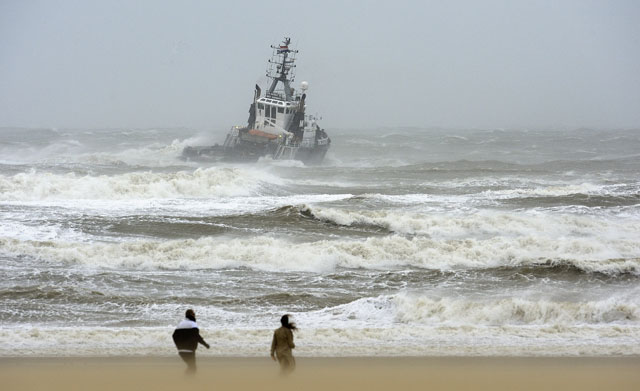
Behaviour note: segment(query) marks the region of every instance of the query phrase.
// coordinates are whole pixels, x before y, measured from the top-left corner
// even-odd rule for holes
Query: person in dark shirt
[[[286,374],[292,372],[295,368],[295,359],[292,354],[292,350],[295,346],[293,339],[293,335],[292,331],[297,330],[295,323],[289,323],[289,315],[283,315],[281,318],[281,327],[274,331],[271,347],[271,358],[275,361],[277,356],[277,361],[279,362],[282,374]]]
[[[174,332],[172,337],[180,356],[187,365],[186,373],[194,374],[196,370],[196,364],[195,353],[199,342],[209,350],[210,346],[200,335],[196,320],[195,313],[192,309],[188,309],[185,314],[185,318],[179,323]]]

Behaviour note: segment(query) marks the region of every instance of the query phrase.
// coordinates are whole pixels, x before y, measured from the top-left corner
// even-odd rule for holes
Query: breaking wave
[[[601,300],[576,302],[541,299],[509,297],[499,298],[470,298],[462,296],[441,298],[434,295],[416,294],[402,292],[398,294],[359,299],[349,303],[305,314],[295,315],[301,322],[316,324],[331,324],[337,327],[365,327],[372,324],[382,327],[391,327],[399,325],[439,327],[500,326],[552,326],[557,328],[592,325],[640,326],[640,301],[624,300],[619,297]]]
[[[310,327],[303,328],[296,334],[296,355],[304,357],[385,356],[604,356],[631,356],[640,354],[640,348],[637,342],[638,327],[618,326],[611,327],[589,326],[567,329],[560,329],[554,326],[536,328],[511,326],[495,327],[407,327],[399,326],[391,328],[314,328]],[[175,356],[175,348],[168,342],[174,326],[158,327],[96,328],[86,327],[54,327],[22,326],[18,328],[4,328],[0,330],[0,356],[34,356],[38,357],[63,356]],[[265,328],[253,329],[239,328],[217,329],[208,328],[202,320],[201,333],[212,346],[207,355],[224,356],[263,357],[273,331]]]
[[[640,308],[638,304],[615,299],[581,302],[574,302],[552,301],[545,299],[508,298],[484,300],[473,300],[457,298],[433,298],[422,296],[413,296],[406,294],[398,294],[391,299],[395,308],[395,320],[401,323],[415,323],[433,325],[535,325],[542,325],[571,326],[589,324],[640,324]]]
[[[121,199],[166,198],[226,196],[239,196],[255,194],[264,184],[278,184],[280,179],[262,171],[225,167],[213,167],[190,171],[182,171],[170,173],[144,172],[133,172],[119,175],[107,176],[78,175],[73,173],[65,174],[56,174],[32,171],[11,176],[0,176],[0,200],[7,201],[78,199]]]
[[[297,207],[301,215],[339,226],[358,226],[379,228],[402,235],[423,235],[435,238],[459,238],[478,237],[483,238],[499,236],[508,237],[539,236],[544,238],[573,237],[606,237],[612,241],[616,239],[632,239],[640,236],[640,222],[634,218],[624,219],[619,217],[612,219],[603,216],[567,214],[496,212],[480,212],[451,214],[416,212],[401,212],[397,210],[361,210],[323,207],[305,205]]]
[[[545,238],[525,237],[509,239],[499,237],[486,239],[435,240],[423,237],[410,238],[395,235],[361,240],[323,240],[315,242],[300,243],[264,236],[245,239],[225,239],[206,237],[195,239],[159,241],[135,241],[120,243],[103,243],[22,241],[15,239],[0,239],[1,253],[27,256],[46,262],[63,263],[95,267],[145,269],[202,269],[247,268],[269,271],[287,271],[330,272],[340,268],[358,268],[378,270],[392,268],[411,267],[445,271],[505,267],[553,266],[564,265],[574,267],[585,272],[595,272],[613,275],[626,274],[640,275],[640,243],[636,240],[603,240],[595,241],[591,238]]]
[[[399,294],[360,299],[346,304],[315,311],[293,314],[300,329],[296,336],[297,354],[301,356],[454,355],[520,355],[529,356],[552,355],[640,355],[637,337],[640,330],[640,310],[637,302],[626,302],[616,299],[580,302],[562,302],[517,298],[478,300],[463,298],[435,298],[399,292]],[[147,327],[91,327],[23,325],[0,328],[0,356],[121,355],[175,355],[175,350],[168,339],[174,325]],[[263,356],[273,330],[264,327],[271,319],[258,314],[238,314],[207,307],[200,310],[199,322],[203,336],[212,346],[211,354],[218,356]],[[167,319],[177,318],[179,304],[168,309]]]

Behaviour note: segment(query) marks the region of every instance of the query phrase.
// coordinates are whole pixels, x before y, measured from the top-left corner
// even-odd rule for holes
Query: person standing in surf
[[[211,346],[200,336],[198,326],[197,326],[195,313],[192,309],[188,309],[185,314],[185,318],[177,326],[172,336],[180,356],[187,365],[186,373],[191,374],[196,373],[196,361],[195,354],[198,343],[203,344],[208,350]]]
[[[281,324],[282,326],[274,331],[271,347],[271,357],[274,361],[278,361],[281,369],[281,373],[285,374],[290,373],[295,369],[295,360],[292,354],[292,350],[295,346],[293,339],[293,332],[291,331],[297,330],[295,323],[290,323],[288,314],[281,316]]]

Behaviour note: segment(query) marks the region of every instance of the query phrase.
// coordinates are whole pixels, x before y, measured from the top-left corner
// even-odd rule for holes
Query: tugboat
[[[274,53],[269,61],[266,76],[272,80],[264,96],[261,96],[261,88],[256,84],[252,105],[250,105],[248,123],[246,127],[233,126],[227,135],[223,145],[203,146],[188,146],[183,149],[182,159],[193,161],[211,161],[256,162],[259,158],[269,156],[274,160],[298,160],[307,165],[320,164],[329,148],[331,141],[324,129],[319,126],[317,117],[305,114],[308,83],[304,81],[300,83],[300,93],[290,86],[295,77],[295,57],[298,51],[289,48],[291,39],[286,36],[281,45],[270,45]]]

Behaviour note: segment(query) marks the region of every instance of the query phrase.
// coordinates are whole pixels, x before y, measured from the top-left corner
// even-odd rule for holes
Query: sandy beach
[[[197,375],[189,376],[184,374],[184,366],[178,357],[123,357],[93,358],[0,358],[0,376],[3,390],[173,390],[177,389],[258,390],[294,389],[299,390],[386,390],[390,389],[413,390],[602,390],[606,389],[625,390],[636,390],[640,388],[640,357],[609,358],[457,358],[453,357],[399,358],[298,358],[298,367],[292,375],[284,377],[278,374],[278,365],[266,358],[235,358],[199,357]]]

